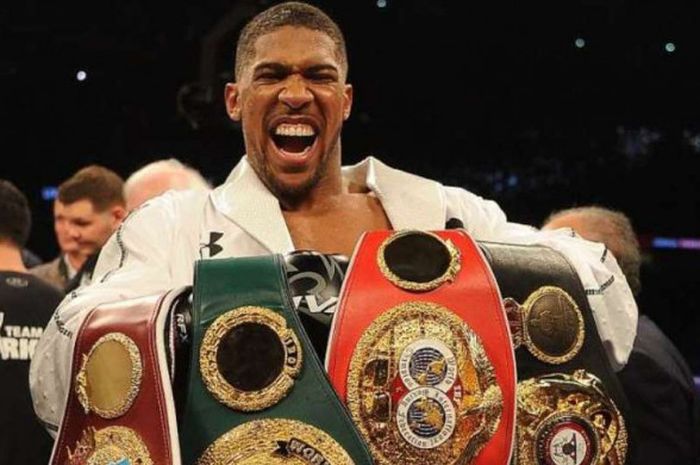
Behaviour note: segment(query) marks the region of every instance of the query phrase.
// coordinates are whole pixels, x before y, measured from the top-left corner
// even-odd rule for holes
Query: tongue
[[[278,136],[273,137],[277,147],[286,152],[293,153],[301,153],[305,151],[307,147],[311,146],[314,142],[315,136]]]

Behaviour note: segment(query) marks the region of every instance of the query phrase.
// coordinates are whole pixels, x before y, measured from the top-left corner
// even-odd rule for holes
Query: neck
[[[28,272],[23,262],[20,249],[13,244],[5,242],[0,242],[0,271]]]
[[[65,257],[71,267],[75,270],[79,270],[88,257],[78,252],[68,252],[70,253],[65,253]]]
[[[338,152],[329,160],[323,175],[312,189],[301,197],[297,198],[293,198],[279,199],[281,206],[284,211],[304,211],[324,209],[329,205],[334,203],[338,196],[348,192],[348,189],[343,180],[342,175],[340,151],[338,146]]]

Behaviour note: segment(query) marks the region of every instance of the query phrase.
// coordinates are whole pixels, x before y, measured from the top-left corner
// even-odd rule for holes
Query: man
[[[130,175],[124,183],[124,194],[127,211],[132,211],[147,201],[171,189],[178,190],[199,189],[207,191],[212,188],[198,171],[181,163],[175,158],[155,161],[144,166]]]
[[[236,82],[226,85],[225,98],[228,115],[242,124],[246,153],[223,185],[208,194],[201,192],[172,192],[159,197],[129,216],[103,250],[96,271],[97,283],[72,295],[60,306],[39,347],[45,354],[32,367],[31,380],[38,413],[45,422],[58,426],[69,381],[71,342],[87,310],[100,303],[141,296],[192,283],[195,259],[286,253],[299,248],[350,255],[358,239],[365,231],[377,229],[444,229],[447,223],[460,223],[475,238],[515,242],[538,242],[552,245],[570,256],[591,296],[591,304],[603,322],[600,330],[612,361],[618,367],[626,363],[636,327],[636,308],[626,283],[613,259],[601,263],[602,246],[585,243],[560,233],[541,234],[528,227],[509,223],[497,205],[467,192],[391,168],[370,157],[356,166],[341,168],[341,128],[351,112],[353,89],[346,81],[348,66],[343,36],[337,25],[320,10],[302,3],[291,2],[274,6],[255,17],[242,31],[237,47],[235,68]],[[45,402],[36,394],[49,389],[52,398]],[[54,376],[41,376],[53,369]]]
[[[55,235],[60,251],[59,256],[49,262],[30,269],[32,274],[44,280],[62,290],[64,290],[69,281],[74,277],[85,262],[88,257],[85,253],[81,251],[75,238],[71,236],[69,232],[67,219],[65,215],[65,206],[60,200],[55,199],[53,204],[54,226]]]
[[[86,258],[77,273],[65,284],[65,291],[69,292],[82,285],[88,284],[91,280],[99,251],[126,216],[125,202],[123,195],[124,182],[120,176],[107,168],[97,165],[91,165],[80,170],[58,187],[58,201],[62,203],[68,238],[77,244],[77,252]]]
[[[29,234],[31,217],[26,197],[12,184],[5,180],[0,180],[0,377],[2,381],[0,392],[0,453],[3,465],[43,465],[47,463],[51,452],[52,441],[34,417],[28,383],[29,364],[42,331],[63,296],[57,289],[28,273],[23,263],[21,253]]]
[[[631,406],[631,420],[637,434],[635,446],[630,464],[640,463],[667,464],[698,463],[698,410],[700,406],[696,395],[692,373],[678,350],[659,328],[646,315],[639,315],[637,334],[628,364],[618,375]],[[544,224],[543,229],[570,228],[585,239],[604,243],[617,259],[634,294],[638,295],[641,289],[640,274],[641,259],[638,242],[630,221],[624,214],[604,208],[587,206],[565,210],[552,214]]]

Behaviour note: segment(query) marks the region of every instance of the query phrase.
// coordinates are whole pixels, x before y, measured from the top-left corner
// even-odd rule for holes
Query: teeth
[[[303,137],[314,136],[315,132],[313,128],[309,125],[305,124],[293,124],[283,123],[276,127],[275,131],[275,135],[289,136],[298,137]]]

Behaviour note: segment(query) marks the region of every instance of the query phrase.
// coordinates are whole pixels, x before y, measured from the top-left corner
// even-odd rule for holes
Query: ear
[[[127,211],[124,206],[116,205],[112,207],[110,212],[115,226],[120,224],[124,219],[127,215]]]
[[[346,120],[349,118],[351,112],[353,100],[353,88],[351,84],[345,84],[344,91],[343,119]]]
[[[234,121],[241,121],[240,95],[238,83],[227,83],[225,87],[225,99],[226,109],[229,117]]]

